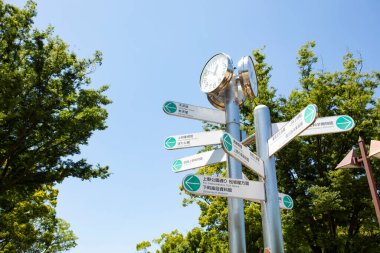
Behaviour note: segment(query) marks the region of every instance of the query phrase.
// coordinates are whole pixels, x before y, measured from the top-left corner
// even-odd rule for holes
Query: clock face
[[[203,69],[201,74],[200,81],[201,90],[206,93],[217,93],[222,90],[226,87],[231,79],[233,74],[233,70],[232,61],[228,55],[221,53],[212,57],[206,64]]]
[[[256,72],[254,66],[252,59],[250,56],[244,56],[238,63],[238,70],[239,76],[241,80],[241,84],[244,92],[247,97],[252,98],[258,95],[258,88]]]

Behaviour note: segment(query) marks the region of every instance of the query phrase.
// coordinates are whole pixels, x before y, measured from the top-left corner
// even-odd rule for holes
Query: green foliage
[[[50,186],[44,186],[25,197],[25,193],[21,193],[8,191],[10,201],[6,203],[2,203],[1,217],[0,222],[0,252],[8,253],[15,252],[28,252],[33,253],[42,252],[51,253],[64,251],[76,246],[75,240],[77,239],[69,228],[69,224],[63,220],[56,217],[55,206],[56,208],[58,191]]]
[[[66,177],[74,177],[87,180],[94,178],[105,178],[109,176],[108,167],[88,164],[85,159],[75,160],[68,158],[80,154],[80,145],[85,145],[95,130],[104,130],[108,111],[103,107],[111,102],[103,93],[107,90],[107,86],[103,86],[96,90],[87,87],[91,82],[89,76],[102,61],[101,53],[97,51],[91,59],[79,59],[59,37],[53,35],[53,28],[49,27],[45,30],[32,29],[33,19],[36,15],[36,3],[28,0],[23,10],[0,1],[0,252],[56,252],[66,250],[76,246],[75,237],[66,222],[56,217],[55,212],[57,190],[53,188],[54,184],[62,182]]]
[[[103,85],[99,90],[87,89],[83,87],[91,82],[88,75],[96,65],[101,64],[101,54],[96,52],[93,59],[78,59],[74,53],[68,51],[68,47],[60,38],[51,36],[53,31],[51,27],[45,31],[31,30],[32,18],[35,14],[35,6],[33,2],[29,1],[26,9],[20,10],[12,6],[1,3],[0,18],[1,27],[0,36],[0,109],[1,120],[0,125],[0,192],[19,187],[37,187],[42,184],[60,182],[65,178],[71,176],[86,179],[97,177],[105,178],[109,175],[106,167],[99,167],[95,168],[83,159],[76,161],[62,158],[80,153],[80,145],[86,144],[93,131],[105,129],[106,110],[102,106],[111,102],[102,94],[108,87]]]
[[[309,103],[317,104],[320,117],[345,114],[350,116],[356,121],[356,126],[351,132],[298,138],[293,141],[277,154],[277,174],[279,181],[279,188],[292,196],[295,202],[294,211],[284,214],[283,221],[284,239],[287,250],[291,252],[303,249],[307,252],[376,252],[380,250],[378,240],[380,234],[369,192],[367,181],[363,170],[335,170],[335,167],[350,149],[357,144],[359,134],[363,135],[367,140],[378,138],[379,126],[378,102],[373,99],[374,91],[379,85],[379,73],[361,73],[362,65],[362,60],[354,58],[352,53],[347,53],[343,58],[343,70],[332,73],[327,71],[319,72],[313,72],[313,67],[317,60],[312,50],[316,43],[311,42],[303,46],[299,52],[298,62],[301,76],[300,80],[301,88],[291,92],[289,99],[283,108],[284,115],[288,120]],[[373,168],[379,168],[378,163],[373,161]],[[376,178],[379,182],[379,174],[377,173]],[[298,238],[295,243],[293,238]]]
[[[151,246],[151,243],[148,241],[144,241],[136,245],[136,250],[140,251],[143,250],[144,250],[145,253],[147,252],[147,248]]]
[[[370,139],[379,139],[380,127],[380,101],[373,98],[374,92],[380,83],[380,76],[378,72],[362,73],[362,60],[353,56],[349,51],[343,58],[343,70],[332,73],[325,71],[314,71],[314,65],[319,62],[313,51],[316,42],[310,42],[301,47],[298,56],[298,64],[300,71],[299,88],[291,92],[288,98],[276,97],[275,90],[269,86],[271,67],[265,63],[265,57],[259,50],[253,52],[259,85],[259,96],[245,103],[241,108],[242,127],[250,136],[254,131],[253,108],[262,103],[270,108],[272,122],[281,122],[290,120],[310,103],[318,105],[318,113],[320,117],[339,115],[349,115],[356,121],[356,126],[352,131],[343,133],[317,136],[299,137],[294,140],[276,154],[276,166],[279,191],[291,195],[294,201],[294,210],[281,210],[285,252],[333,253],[338,252],[380,252],[380,231],[376,218],[364,170],[336,170],[335,167],[350,149],[356,144],[360,133],[368,144]],[[177,245],[191,252],[228,252],[227,201],[223,198],[191,195],[183,201],[184,206],[195,203],[200,207],[199,228],[196,228],[185,236],[175,231],[170,234],[165,234],[157,241],[161,246],[161,252],[181,252]],[[263,244],[260,209],[258,204],[245,201],[245,216],[247,252],[263,252]],[[225,163],[199,169],[197,173],[225,176]],[[185,248],[194,232],[195,229],[200,237],[198,248],[191,247]],[[380,182],[379,161],[372,161],[377,183]],[[243,168],[245,174],[252,180],[258,178],[249,170]],[[210,131],[221,126],[206,124],[205,129]],[[253,145],[250,149],[255,150]]]

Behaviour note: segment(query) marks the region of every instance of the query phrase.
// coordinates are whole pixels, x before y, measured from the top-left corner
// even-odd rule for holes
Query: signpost
[[[180,172],[184,171],[203,167],[226,161],[227,160],[227,156],[223,149],[218,149],[210,151],[209,151],[194,155],[175,160],[172,166],[172,170],[175,172]]]
[[[277,179],[274,154],[297,136],[305,136],[344,132],[354,128],[355,122],[350,116],[342,115],[318,118],[318,109],[316,105],[310,104],[288,122],[271,123],[269,108],[263,105],[259,105],[254,108],[254,121],[255,133],[240,142],[241,135],[240,126],[240,112],[239,105],[247,97],[252,98],[257,95],[257,79],[252,59],[247,56],[240,60],[237,67],[238,73],[234,73],[236,69],[233,65],[232,59],[224,53],[220,53],[213,56],[205,65],[200,76],[200,88],[207,96],[211,104],[221,110],[217,110],[171,101],[166,101],[163,106],[164,112],[170,115],[221,124],[225,124],[226,133],[218,131],[171,136],[165,139],[164,147],[169,150],[210,145],[222,144],[222,148],[178,159],[173,162],[172,171],[179,172],[194,169],[222,162],[227,162],[227,178],[191,174],[184,178],[182,184],[185,190],[192,194],[228,197],[228,224],[229,252],[234,253],[245,253],[246,249],[243,199],[260,202],[261,206],[264,246],[266,252],[284,253],[284,246],[281,226],[280,209],[292,209],[294,204],[290,195],[278,193]],[[251,169],[259,176],[260,183],[243,179],[242,164]],[[380,158],[380,144],[375,143],[377,148],[369,154]],[[250,151],[247,146],[256,141],[257,155]]]
[[[289,195],[281,193],[278,193],[279,197],[279,205],[281,209],[292,209],[294,204],[293,201],[293,199]]]
[[[253,201],[257,202],[264,201],[265,199],[264,183],[247,180],[230,178],[224,178],[218,177],[191,174],[184,177],[182,184],[185,190],[191,194],[202,195],[229,197],[244,199]]]
[[[206,121],[221,124],[226,124],[226,120],[225,113],[222,111],[203,107],[191,105],[183,103],[176,102],[170,101],[166,101],[163,106],[163,111],[169,115],[181,117],[193,119],[202,121]]]
[[[317,110],[317,106],[313,104],[310,104],[298,114],[290,121],[285,124],[278,132],[270,137],[268,141],[269,151],[269,156],[271,156],[283,147],[307,128],[315,121],[318,115]]]
[[[177,149],[188,148],[202,146],[220,144],[220,137],[221,137],[223,133],[222,129],[217,131],[202,132],[196,133],[186,134],[167,137],[165,140],[164,145],[165,148],[170,150]]]
[[[344,115],[340,115],[336,116],[317,118],[315,122],[310,126],[306,130],[299,134],[299,136],[304,136],[317,135],[335,133],[344,132],[352,130],[355,126],[355,122],[350,116]],[[278,123],[272,123],[272,135],[276,134],[282,127],[289,122],[280,122]]]
[[[228,133],[224,133],[222,137],[222,146],[225,151],[230,155],[241,162],[242,163],[249,168],[255,173],[264,178],[265,177],[264,170],[264,166],[263,162],[259,157],[249,150],[249,148],[243,145],[235,139],[229,134]]]

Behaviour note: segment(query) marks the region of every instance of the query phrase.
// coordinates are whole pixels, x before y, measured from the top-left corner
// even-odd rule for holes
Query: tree
[[[152,244],[148,241],[144,241],[136,245],[136,250],[140,251],[143,250],[144,250],[145,253],[149,252],[147,251],[147,247],[148,249],[151,245]]]
[[[69,228],[69,224],[63,220],[56,217],[55,209],[57,202],[58,191],[50,186],[43,186],[32,194],[26,197],[25,193],[13,192],[7,191],[12,199],[8,205],[1,210],[0,229],[0,252],[6,252],[51,253],[64,251],[76,246],[75,240],[77,239]]]
[[[292,92],[283,107],[285,116],[289,119],[309,103],[318,104],[319,116],[328,116],[345,114],[351,116],[356,121],[356,126],[352,131],[333,135],[326,135],[298,138],[277,154],[277,173],[281,190],[287,191],[295,201],[295,207],[292,212],[288,212],[283,216],[284,225],[284,236],[287,249],[291,251],[298,249],[300,245],[307,246],[311,252],[376,252],[380,250],[378,240],[380,233],[370,195],[366,178],[363,170],[336,170],[335,167],[350,149],[357,143],[359,134],[364,136],[368,140],[376,137],[380,129],[378,112],[379,100],[376,102],[373,95],[380,82],[380,76],[379,72],[362,73],[362,60],[354,58],[352,53],[347,53],[343,58],[343,70],[332,73],[325,71],[320,72],[313,71],[314,67],[318,60],[312,50],[315,45],[314,41],[302,46],[299,52],[298,63],[300,70],[300,88]],[[373,161],[374,168],[379,168],[379,162]],[[376,174],[377,182],[380,174]],[[298,238],[296,242],[290,238]]]
[[[102,61],[102,54],[97,51],[91,59],[79,59],[74,52],[69,52],[69,46],[57,36],[53,36],[53,28],[49,27],[45,30],[32,29],[33,19],[36,15],[36,3],[29,0],[23,10],[0,1],[0,223],[0,250],[7,252],[55,252],[75,246],[75,238],[65,222],[55,216],[54,185],[69,177],[75,177],[84,180],[95,178],[107,178],[109,174],[107,166],[88,164],[84,158],[72,159],[80,154],[80,146],[86,144],[94,131],[106,129],[107,110],[103,107],[112,102],[103,94],[109,87],[103,86],[96,90],[87,87],[91,82],[89,76]],[[35,212],[27,208],[35,208]]]
[[[13,6],[5,4],[1,0],[0,33],[0,110],[0,163],[1,167],[0,182],[0,193],[19,187],[26,187],[33,188],[43,184],[59,182],[70,176],[86,179],[97,177],[104,178],[108,176],[107,166],[95,168],[83,159],[76,161],[66,158],[80,153],[80,145],[86,144],[93,131],[105,129],[106,110],[102,106],[111,103],[102,93],[108,88],[104,86],[97,90],[83,88],[91,82],[88,75],[96,65],[101,63],[101,52],[96,52],[94,58],[81,60],[73,53],[68,51],[68,47],[61,39],[52,36],[53,30],[50,26],[46,31],[31,30],[32,19],[35,15],[35,4],[31,1],[27,2],[26,9],[20,10]]]
[[[265,57],[260,50],[253,52],[259,84],[259,96],[251,101],[247,101],[241,109],[242,126],[249,134],[253,133],[253,108],[259,104],[265,104],[270,108],[272,122],[280,122],[289,121],[308,104],[313,103],[318,106],[320,117],[346,114],[352,117],[356,123],[354,130],[345,133],[297,138],[276,154],[276,166],[279,191],[291,195],[295,203],[292,211],[282,211],[283,232],[286,252],[324,252],[328,253],[341,252],[378,252],[380,248],[378,241],[380,234],[366,180],[363,170],[334,170],[337,164],[357,141],[359,133],[365,136],[367,142],[370,138],[379,139],[380,125],[380,100],[373,97],[375,89],[380,85],[380,76],[378,72],[362,73],[362,59],[356,58],[349,52],[343,58],[343,70],[332,73],[325,70],[313,71],[318,60],[313,51],[315,42],[310,42],[299,49],[298,64],[300,71],[300,87],[292,92],[288,98],[276,97],[276,92],[269,84],[271,67],[265,63]],[[206,196],[190,196],[184,200],[184,206],[195,203],[200,207],[201,213],[199,220],[200,241],[199,245],[204,246],[188,252],[223,252],[228,250],[227,215],[226,201],[222,198]],[[263,252],[260,210],[257,204],[245,201],[245,215],[247,252]],[[179,237],[182,245],[190,239],[191,231],[185,237],[177,232],[175,238],[166,236],[160,241],[162,252],[178,252],[174,251],[163,251]],[[200,169],[197,173],[206,174],[225,175],[225,165],[219,164]],[[257,177],[243,167],[244,173],[253,181]],[[221,126],[206,124],[206,130],[215,129]],[[376,169],[380,165],[378,161],[371,161]],[[379,181],[379,173],[374,168],[377,181]],[[255,151],[253,144],[250,148]],[[209,150],[211,146],[204,149]]]

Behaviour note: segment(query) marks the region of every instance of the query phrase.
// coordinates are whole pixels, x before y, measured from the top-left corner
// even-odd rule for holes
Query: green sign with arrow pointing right
[[[278,193],[279,197],[279,204],[280,208],[285,209],[292,209],[294,205],[293,199],[289,195],[281,193]]]
[[[224,147],[228,150],[226,151],[232,151],[233,145],[232,146],[232,141],[229,135],[230,134],[224,133],[223,136],[223,143]]]
[[[339,116],[337,120],[336,121],[336,126],[340,129],[346,131],[351,130],[355,124],[354,123],[353,119],[351,117],[344,115],[343,116]]]

